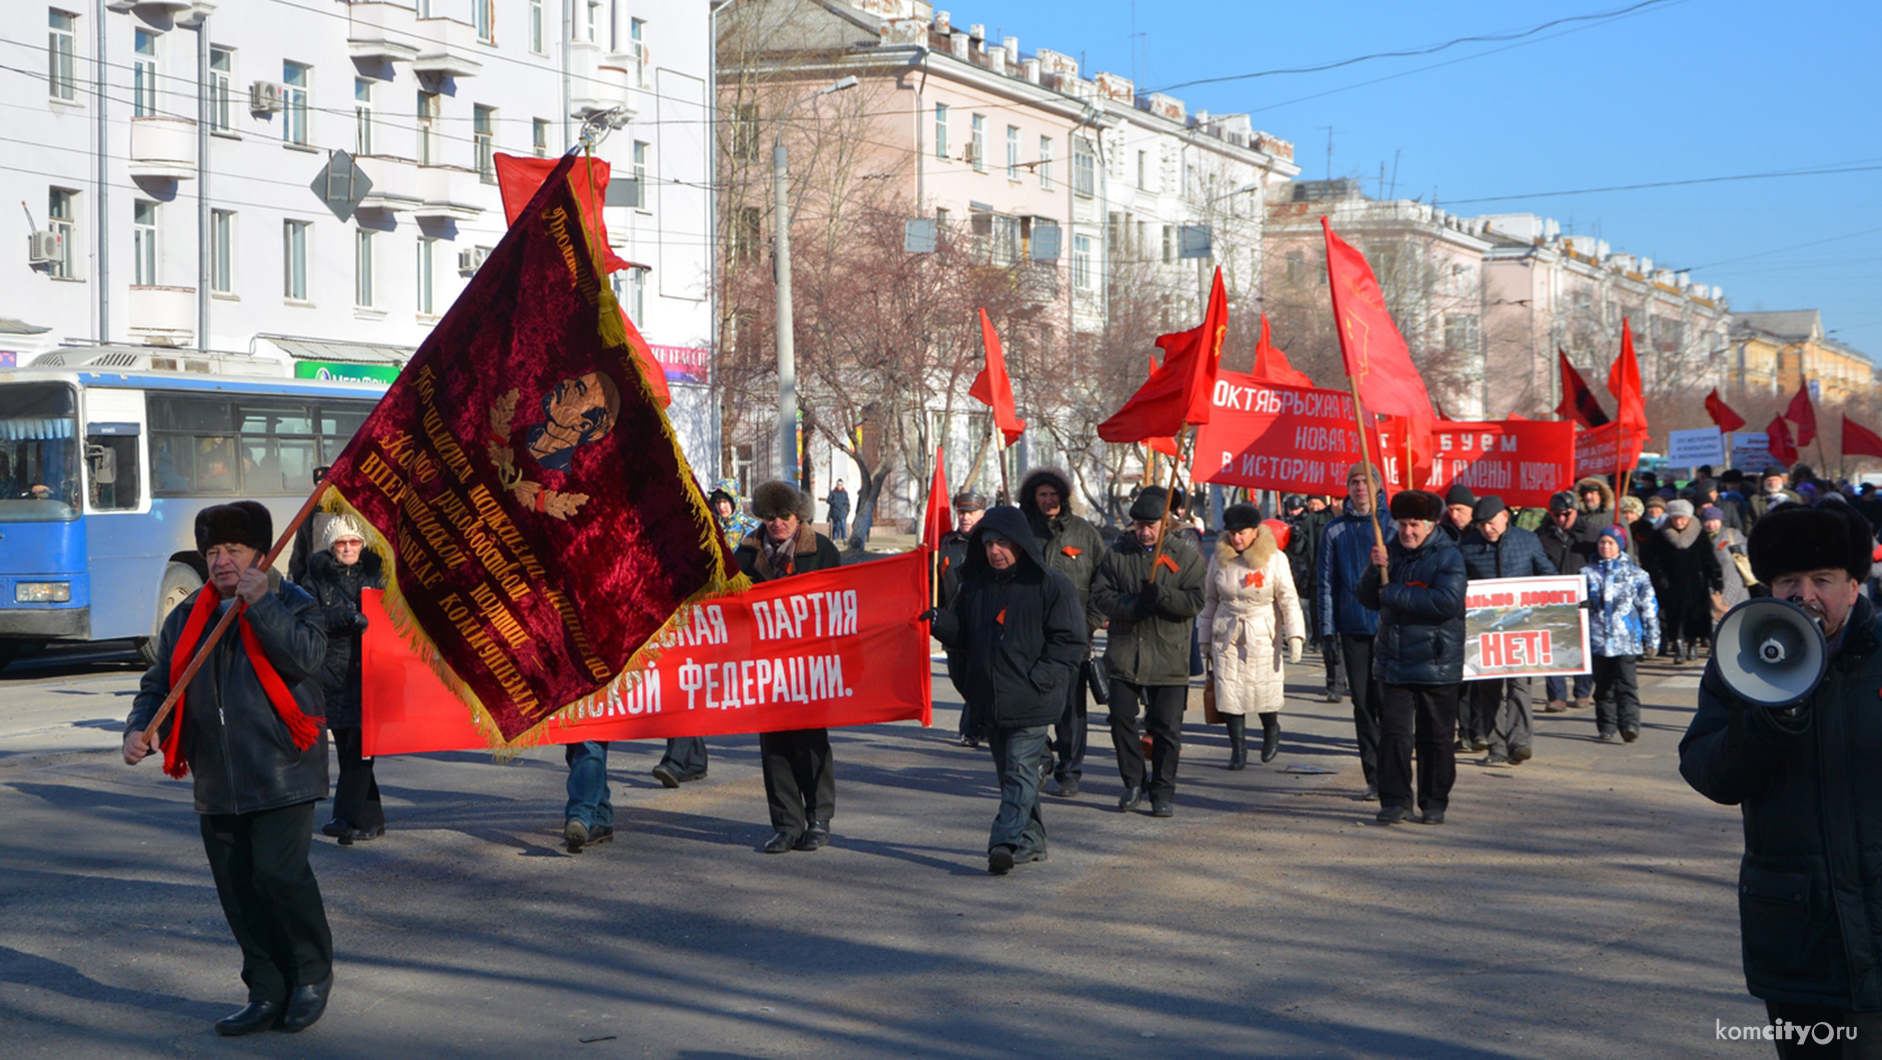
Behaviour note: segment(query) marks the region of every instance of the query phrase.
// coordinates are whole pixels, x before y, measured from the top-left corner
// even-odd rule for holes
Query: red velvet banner
[[[927,726],[932,709],[928,628],[914,619],[927,607],[926,554],[913,552],[901,556],[781,579],[691,607],[688,620],[656,643],[663,649],[649,666],[612,684],[607,692],[549,721],[538,733],[544,743],[658,738],[858,725],[918,718]],[[361,605],[371,624],[362,639],[363,751],[370,755],[482,749],[490,744],[473,717],[393,630],[383,611],[382,593],[368,591]]]

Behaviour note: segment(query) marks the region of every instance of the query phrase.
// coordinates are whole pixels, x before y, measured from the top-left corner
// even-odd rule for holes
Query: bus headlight
[[[16,584],[15,599],[17,603],[63,603],[70,601],[70,582],[20,582]]]

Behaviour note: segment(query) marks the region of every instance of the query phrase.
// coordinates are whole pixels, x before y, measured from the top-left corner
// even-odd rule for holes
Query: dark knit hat
[[[1558,491],[1551,496],[1548,506],[1550,511],[1563,511],[1578,510],[1575,494],[1568,491]]]
[[[198,552],[206,554],[209,547],[219,544],[241,544],[264,554],[273,546],[272,517],[268,510],[257,502],[247,500],[205,508],[196,515],[195,534]]]
[[[1395,519],[1417,519],[1435,523],[1441,519],[1446,509],[1444,499],[1435,493],[1422,490],[1401,490],[1391,498],[1389,508],[1391,516]]]
[[[1165,499],[1167,492],[1163,486],[1150,486],[1141,490],[1127,514],[1132,521],[1155,522],[1161,519],[1166,513]],[[1169,506],[1172,510],[1176,505],[1173,500]]]
[[[1626,552],[1627,543],[1627,531],[1622,527],[1612,523],[1602,527],[1597,536],[1604,537],[1612,537],[1621,552]]]
[[[1767,585],[1783,575],[1823,569],[1844,569],[1858,582],[1868,579],[1876,540],[1868,522],[1850,506],[1842,505],[1814,508],[1798,505],[1783,505],[1770,510],[1754,524],[1746,549],[1754,575]]]
[[[762,521],[780,518],[795,513],[802,522],[811,522],[814,516],[813,502],[809,494],[782,480],[770,480],[754,488],[750,504],[751,514]]]
[[[1458,505],[1475,506],[1477,500],[1472,491],[1465,484],[1457,483],[1452,485],[1444,498],[1445,506]]]
[[[1228,507],[1223,514],[1223,530],[1232,531],[1254,528],[1263,521],[1258,506],[1248,503],[1238,503]]]
[[[1501,496],[1492,494],[1484,497],[1476,501],[1473,507],[1472,517],[1474,521],[1484,522],[1494,518],[1497,514],[1506,510],[1507,506]]]

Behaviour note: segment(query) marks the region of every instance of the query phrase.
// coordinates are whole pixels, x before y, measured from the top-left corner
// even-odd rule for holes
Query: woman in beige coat
[[[1283,644],[1288,662],[1300,662],[1306,628],[1286,552],[1287,524],[1274,521],[1263,523],[1254,504],[1236,504],[1224,513],[1224,529],[1211,557],[1199,623],[1212,667],[1216,708],[1227,724],[1231,745],[1230,770],[1245,769],[1247,758],[1245,731],[1246,714],[1257,713],[1263,726],[1262,762],[1272,761],[1278,751],[1279,715],[1284,697]]]

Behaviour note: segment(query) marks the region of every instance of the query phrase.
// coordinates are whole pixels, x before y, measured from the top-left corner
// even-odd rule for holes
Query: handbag
[[[1083,674],[1092,699],[1099,706],[1109,705],[1110,698],[1108,680],[1100,660],[1088,657],[1083,664]]]
[[[1740,574],[1744,583],[1748,588],[1760,584],[1758,580],[1753,573],[1748,558],[1743,551],[1735,549],[1731,551],[1732,562]]]
[[[1203,715],[1205,724],[1221,724],[1223,719],[1217,708],[1216,685],[1214,676],[1212,672],[1207,676],[1203,689]]]

